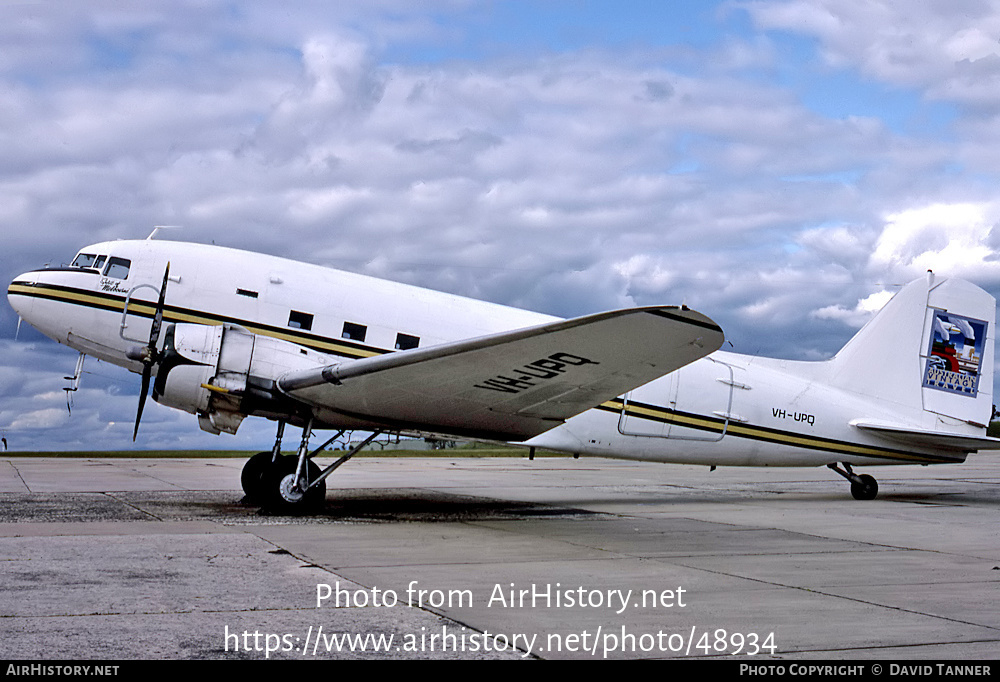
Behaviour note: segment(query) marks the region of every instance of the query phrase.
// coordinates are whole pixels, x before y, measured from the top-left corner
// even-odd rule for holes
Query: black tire
[[[326,482],[325,479],[307,492],[306,508],[311,511],[316,511],[322,508],[325,502],[326,496]],[[311,459],[308,463],[308,480],[312,483],[320,476],[321,470]]]
[[[258,502],[262,500],[264,495],[263,480],[266,472],[272,465],[272,452],[260,452],[251,457],[244,466],[241,476],[241,482],[247,502]]]
[[[869,475],[860,475],[860,482],[851,484],[851,488],[852,496],[857,500],[871,500],[875,499],[878,493],[878,485],[876,479]]]

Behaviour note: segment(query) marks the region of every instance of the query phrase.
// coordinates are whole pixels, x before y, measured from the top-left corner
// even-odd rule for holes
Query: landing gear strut
[[[284,457],[280,455],[280,446],[285,422],[279,422],[275,443],[271,451],[258,453],[250,458],[244,467],[241,479],[247,502],[255,503],[272,510],[288,512],[303,511],[320,506],[325,499],[326,491],[325,479],[335,470],[359,452],[383,432],[377,431],[322,471],[311,459],[346,432],[342,429],[313,451],[309,453],[309,441],[312,434],[312,419],[304,429],[296,457]]]
[[[844,469],[840,469],[834,462],[826,466],[836,472],[851,482],[851,492],[853,497],[858,500],[872,500],[876,498],[878,491],[878,484],[875,478],[869,475],[859,475],[854,473],[850,465],[845,463],[843,465]]]
[[[263,496],[264,507],[280,511],[294,511],[315,508],[322,504],[326,492],[325,477],[320,478],[319,467],[309,459],[343,434],[342,430],[313,452],[309,454],[309,440],[311,436],[313,422],[311,418],[304,428],[296,458],[278,458],[262,478]]]

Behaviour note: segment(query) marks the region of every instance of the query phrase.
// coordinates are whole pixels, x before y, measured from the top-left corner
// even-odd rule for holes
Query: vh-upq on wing
[[[974,450],[1000,448],[1000,440],[985,435],[992,412],[995,299],[969,282],[929,275],[907,285],[839,352],[828,361],[806,362],[752,357],[721,351],[724,333],[709,317],[681,306],[647,306],[563,319],[247,251],[151,239],[99,243],[83,248],[68,267],[36,269],[17,276],[8,287],[8,300],[21,318],[61,344],[142,375],[134,438],[149,390],[156,402],[195,414],[202,430],[235,434],[245,417],[263,417],[277,422],[274,448],[250,458],[242,473],[246,496],[268,507],[307,508],[326,499],[325,479],[366,442],[321,471],[308,444],[314,431],[322,429],[427,434],[497,441],[582,455],[716,466],[827,466],[849,480],[854,498],[871,500],[878,493],[875,479],[852,468],[865,465],[958,463]],[[296,457],[279,455],[285,424],[303,429]]]

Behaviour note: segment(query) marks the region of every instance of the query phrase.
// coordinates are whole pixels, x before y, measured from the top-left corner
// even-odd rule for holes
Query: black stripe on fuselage
[[[602,410],[620,415],[624,407],[626,416],[718,434],[777,444],[846,455],[925,463],[952,463],[964,461],[964,458],[956,458],[877,446],[809,435],[739,422],[727,421],[718,417],[701,415],[629,400],[627,406],[622,399],[616,398],[596,407]]]
[[[317,351],[353,358],[361,358],[393,352],[388,350],[335,338],[326,337],[290,328],[279,327],[229,316],[172,305],[164,305],[164,322],[187,322],[211,325],[236,324],[252,332],[286,340]],[[95,309],[121,313],[125,306],[125,297],[104,292],[89,291],[66,286],[15,281],[8,287],[8,295],[17,295],[61,302]],[[151,319],[155,313],[155,304],[147,301],[131,299],[128,314]]]

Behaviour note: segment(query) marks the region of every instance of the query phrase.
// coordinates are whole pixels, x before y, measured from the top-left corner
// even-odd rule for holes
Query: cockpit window
[[[95,254],[80,253],[72,263],[72,267],[89,268],[95,267],[95,261],[97,257]]]
[[[107,255],[99,255],[84,253],[79,253],[70,266],[74,267],[101,270],[104,266],[107,259]]]
[[[131,261],[127,259],[115,257],[111,257],[109,260],[108,265],[104,273],[106,277],[121,279],[126,279],[129,273]]]

